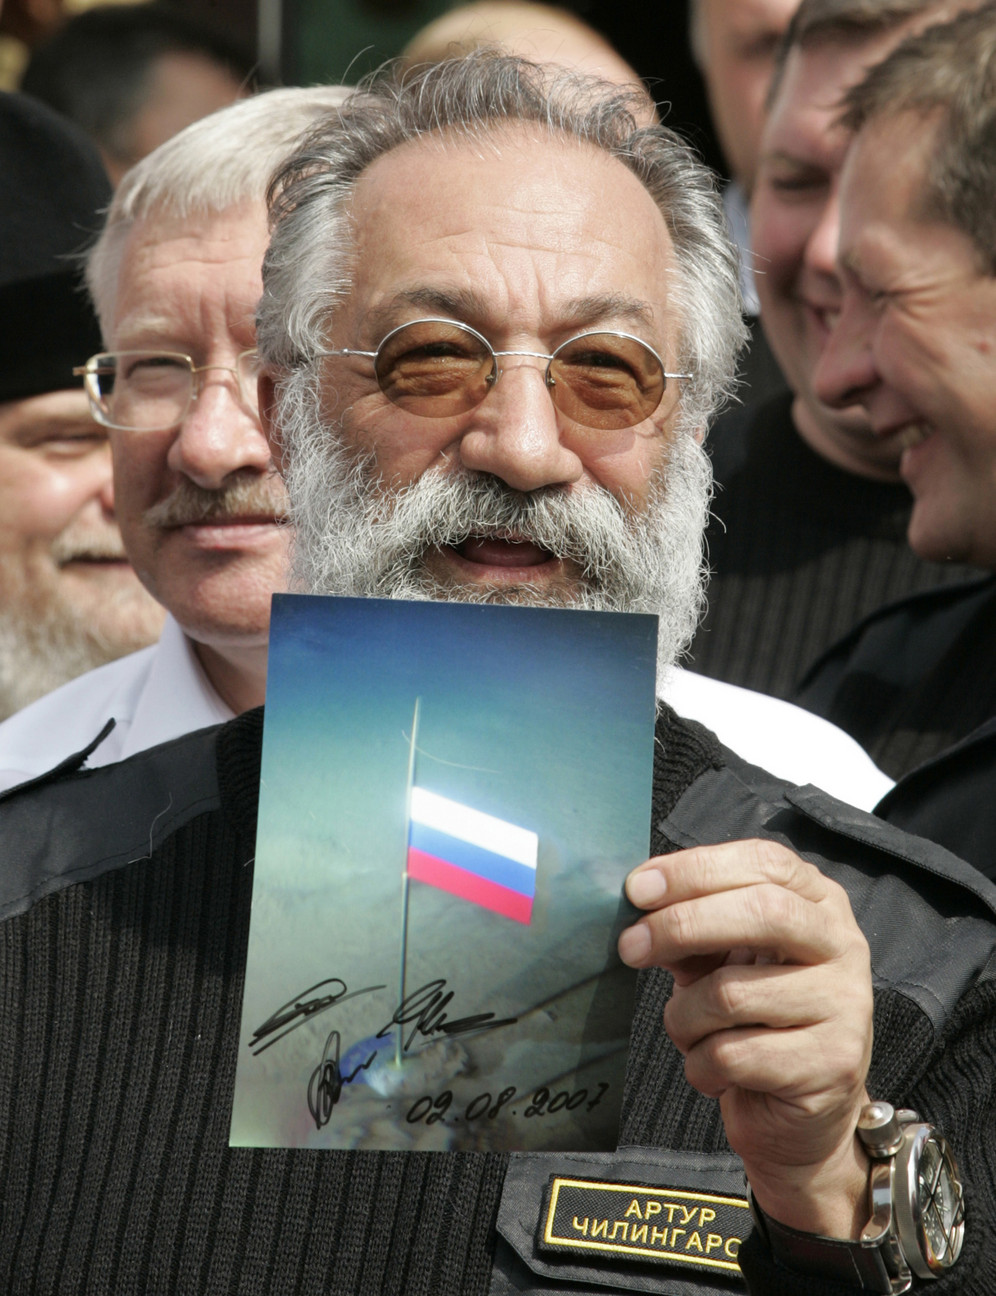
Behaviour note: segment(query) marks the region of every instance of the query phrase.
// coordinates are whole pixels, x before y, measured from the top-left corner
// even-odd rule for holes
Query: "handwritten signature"
[[[379,1041],[404,1025],[413,1027],[402,1042],[402,1050],[408,1052],[418,1037],[429,1038],[438,1033],[450,1036],[488,1030],[515,1023],[516,1017],[497,1019],[492,1012],[479,1013],[451,1020],[446,1011],[455,996],[444,979],[435,979],[405,997],[390,1019],[374,1038]],[[256,1057],[313,1017],[350,999],[384,989],[382,985],[350,991],[342,978],[333,977],[320,981],[283,1004],[254,1031],[248,1045]],[[346,1084],[351,1083],[374,1063],[378,1050],[374,1050],[345,1076],[340,1069],[341,1037],[336,1029],[327,1036],[319,1063],[310,1076],[307,1094],[308,1108],[319,1129],[327,1124]]]
[[[449,1021],[444,1010],[454,998],[454,992],[445,990],[446,982],[443,978],[431,982],[406,997],[387,1024],[378,1034],[377,1038],[382,1038],[391,1032],[392,1028],[413,1022],[414,1026],[403,1045],[405,1050],[409,1049],[418,1034],[427,1037],[437,1033],[456,1035],[483,1029],[492,1029],[517,1022],[517,1018],[495,1019],[494,1013],[483,1013]]]
[[[314,1016],[349,999],[384,989],[383,985],[374,986],[351,992],[341,978],[329,978],[315,984],[280,1007],[255,1030],[249,1042],[249,1047],[256,1057]],[[324,987],[336,987],[312,998],[306,998]]]
[[[318,1129],[327,1124],[346,1084],[353,1082],[360,1073],[372,1065],[377,1055],[374,1051],[347,1075],[343,1076],[340,1069],[340,1033],[334,1029],[327,1038],[320,1063],[313,1072],[309,1080],[307,1096],[308,1107]]]

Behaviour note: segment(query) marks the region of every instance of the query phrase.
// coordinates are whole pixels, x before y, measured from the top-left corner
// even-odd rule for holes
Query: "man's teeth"
[[[932,430],[926,423],[913,423],[908,425],[897,434],[896,443],[902,450],[910,449],[924,442],[929,436]]]

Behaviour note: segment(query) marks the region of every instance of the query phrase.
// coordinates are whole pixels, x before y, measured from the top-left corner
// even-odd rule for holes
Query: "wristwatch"
[[[857,1242],[801,1232],[766,1216],[747,1190],[755,1222],[776,1260],[797,1272],[828,1278],[892,1296],[909,1290],[915,1278],[935,1280],[954,1265],[962,1249],[965,1228],[964,1195],[951,1147],[932,1125],[921,1121],[916,1111],[894,1109],[888,1102],[870,1102],[861,1112],[856,1132],[871,1162],[869,1193],[871,1215]]]

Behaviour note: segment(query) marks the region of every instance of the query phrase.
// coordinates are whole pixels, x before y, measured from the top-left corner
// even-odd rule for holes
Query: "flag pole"
[[[403,873],[401,933],[400,940],[399,987],[399,1012],[406,999],[406,971],[409,894],[408,852],[411,828],[411,804],[415,770],[417,735],[420,707],[420,698],[416,697],[413,714],[409,753],[405,805],[405,849]],[[402,1025],[399,1021],[397,1025],[395,1048],[395,1064],[400,1068],[402,1061]]]

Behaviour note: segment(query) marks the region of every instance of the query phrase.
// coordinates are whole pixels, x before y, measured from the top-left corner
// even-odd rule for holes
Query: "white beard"
[[[94,611],[88,615],[64,598],[56,586],[25,587],[25,576],[19,560],[0,561],[0,587],[4,591],[0,606],[0,720],[7,717],[75,677],[153,642],[162,626],[163,612],[136,582],[132,586],[94,591]]]
[[[658,676],[674,663],[694,635],[704,601],[703,535],[712,491],[709,459],[689,431],[674,429],[668,458],[644,511],[628,510],[605,489],[552,487],[526,493],[511,490],[498,477],[437,467],[401,489],[384,486],[367,457],[359,460],[336,430],[320,423],[320,402],[308,375],[297,373],[280,393],[280,423],[287,460],[284,471],[295,529],[293,572],[295,586],[308,592],[383,598],[552,605],[592,610],[656,613],[659,617]],[[556,583],[483,585],[441,581],[426,567],[426,555],[476,536],[510,534],[538,545],[565,561],[579,574]]]

